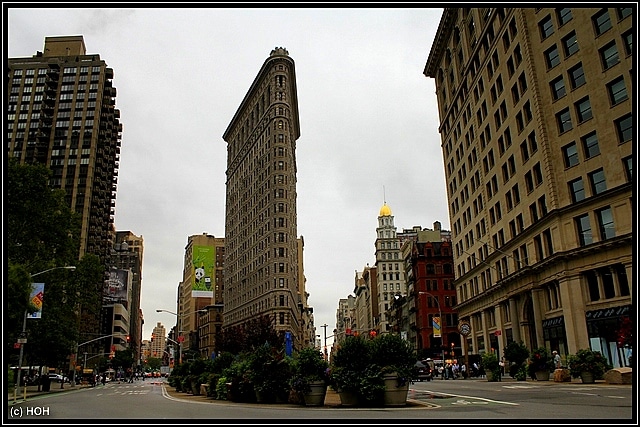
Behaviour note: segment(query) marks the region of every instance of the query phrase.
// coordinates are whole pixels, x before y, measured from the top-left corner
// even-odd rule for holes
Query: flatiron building
[[[259,315],[269,315],[275,323],[276,330],[290,333],[297,342],[303,335],[302,312],[306,299],[303,295],[302,277],[298,251],[302,248],[297,238],[296,142],[300,135],[296,85],[295,64],[285,48],[275,48],[263,64],[223,135],[227,145],[224,293],[224,328],[239,325]]]

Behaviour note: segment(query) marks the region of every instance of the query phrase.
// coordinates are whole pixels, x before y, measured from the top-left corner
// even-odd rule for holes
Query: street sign
[[[17,343],[22,344],[23,344],[27,343],[27,339],[26,337],[24,338],[19,338],[17,339]]]
[[[496,330],[494,334],[496,335],[494,336],[500,336],[501,334],[501,330]]]
[[[21,347],[21,343],[17,342],[15,343],[14,344],[14,349],[19,349]]]

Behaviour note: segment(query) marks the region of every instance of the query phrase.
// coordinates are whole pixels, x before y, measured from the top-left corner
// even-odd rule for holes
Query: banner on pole
[[[32,304],[36,307],[37,311],[28,315],[29,318],[36,318],[38,319],[42,317],[43,296],[44,292],[44,283],[32,283],[32,288],[30,296],[30,300]]]
[[[432,320],[433,329],[433,333],[434,337],[441,337],[441,319],[440,317],[436,317],[434,316]]]

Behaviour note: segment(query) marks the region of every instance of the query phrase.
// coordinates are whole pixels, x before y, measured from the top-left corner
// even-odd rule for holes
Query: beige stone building
[[[291,333],[295,347],[299,348],[307,329],[303,322],[302,309],[305,303],[303,276],[301,271],[297,230],[297,207],[296,142],[300,135],[295,68],[295,64],[285,48],[275,48],[263,64],[223,135],[227,145],[226,217],[225,222],[226,255],[224,274],[224,328],[239,325],[258,315],[267,315],[274,319],[276,330]]]
[[[633,128],[632,105],[633,83],[633,8],[447,8],[444,12],[424,70],[425,76],[435,79],[452,232],[459,320],[469,320],[472,329],[465,343],[471,354],[496,349],[501,352],[509,341],[522,341],[530,348],[541,346],[558,350],[564,356],[585,347],[601,351],[617,367],[628,363],[626,350],[616,348],[617,331],[624,316],[632,316],[632,212]]]
[[[207,308],[224,302],[223,291],[225,240],[206,233],[189,236],[185,250],[183,272],[183,278],[178,287],[178,294],[176,322],[177,330],[177,341],[182,340],[182,353],[189,350],[199,353],[201,343],[198,335],[203,322],[199,319],[207,314]]]

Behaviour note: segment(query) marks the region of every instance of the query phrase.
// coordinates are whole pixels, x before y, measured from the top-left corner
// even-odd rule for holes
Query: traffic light
[[[131,336],[127,335],[126,338],[127,343],[131,342],[130,341],[130,337]]]

